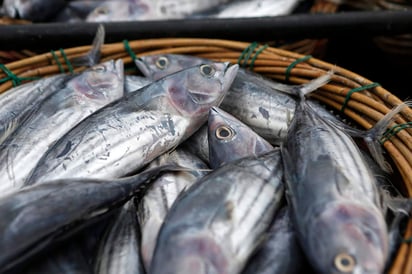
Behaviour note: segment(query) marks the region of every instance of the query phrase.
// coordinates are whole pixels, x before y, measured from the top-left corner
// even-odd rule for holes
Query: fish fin
[[[301,94],[306,97],[307,95],[328,83],[329,82],[330,82],[334,73],[334,71],[333,70],[329,70],[327,73],[308,82],[300,86],[300,94]]]
[[[0,144],[2,144],[5,139],[18,127],[19,123],[16,119],[13,119],[5,125],[5,129],[3,133],[1,134],[0,135]]]
[[[74,58],[71,61],[73,65],[78,66],[86,66],[91,67],[99,63],[100,61],[101,52],[101,48],[104,43],[105,37],[105,30],[103,25],[99,24],[96,34],[92,43],[92,46],[90,50],[86,55]]]
[[[412,212],[412,198],[409,198],[403,197],[397,193],[393,196],[390,191],[383,186],[382,186],[380,187],[379,188],[379,192],[381,203],[383,205],[381,205],[384,211],[385,212],[389,211],[396,215],[400,214],[406,216],[410,216]]]
[[[273,89],[281,92],[295,96],[305,96],[310,93],[314,91],[328,83],[331,79],[334,72],[332,69],[325,74],[310,81],[304,84],[300,85],[290,85],[278,83],[266,80],[267,84]]]
[[[362,136],[371,154],[374,159],[383,170],[387,172],[392,172],[392,169],[388,162],[384,159],[384,152],[380,140],[386,131],[389,125],[392,121],[395,115],[402,111],[406,107],[412,106],[412,101],[407,101],[395,107],[380,120],[370,129]]]

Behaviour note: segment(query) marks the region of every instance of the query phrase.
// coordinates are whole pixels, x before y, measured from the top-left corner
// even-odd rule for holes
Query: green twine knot
[[[137,58],[136,54],[134,53],[129,44],[128,40],[123,40],[124,47],[128,54],[129,54],[133,61],[135,61]]]
[[[6,67],[5,65],[1,64],[0,63],[0,68],[6,75],[6,77],[2,79],[0,79],[0,84],[11,80],[14,87],[15,87],[21,84],[22,81],[27,81],[32,80],[39,79],[39,77],[19,77]]]
[[[341,109],[342,114],[343,113],[350,99],[352,94],[356,92],[359,92],[365,90],[374,88],[381,85],[378,83],[373,83],[368,85],[367,85],[356,88],[353,89],[348,92],[345,99]]]
[[[285,73],[285,81],[288,82],[289,82],[290,74],[292,69],[298,64],[304,62],[308,60],[313,57],[310,55],[308,55],[301,58],[297,59],[288,66]]]
[[[254,42],[244,49],[238,59],[238,64],[242,67],[247,67],[249,60],[251,57],[253,53],[258,46],[258,42]],[[250,69],[253,70],[255,62],[260,53],[261,53],[269,46],[266,44],[262,46],[257,50],[256,51],[251,60],[249,66]]]
[[[63,49],[59,49],[60,52],[67,66],[70,73],[72,73],[74,72],[73,67],[71,63],[67,57],[67,56]],[[55,52],[56,51],[51,50],[51,53],[53,57],[56,62],[61,73],[65,73],[65,71],[62,64],[58,58],[58,57]]]
[[[407,128],[412,128],[412,122],[406,122],[408,123],[400,124],[396,125],[387,130],[383,135],[382,139],[380,140],[381,144],[385,143],[387,141],[393,136],[395,135],[402,130],[406,129]]]

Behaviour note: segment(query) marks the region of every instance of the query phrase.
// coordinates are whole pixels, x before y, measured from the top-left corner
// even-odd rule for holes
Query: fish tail
[[[380,141],[387,129],[390,124],[393,120],[395,115],[402,111],[406,107],[412,107],[412,101],[407,101],[395,107],[380,120],[370,129],[368,130],[363,138],[372,156],[378,164],[384,171],[388,172],[392,172],[392,169],[388,162],[385,161],[383,154],[383,149]]]
[[[266,82],[265,83],[273,89],[293,96],[300,97],[305,96],[310,93],[316,90],[326,84],[330,81],[334,72],[332,69],[325,74],[306,83],[301,85],[289,85],[275,82],[271,81],[267,81],[264,79],[261,80]]]
[[[75,58],[71,61],[72,64],[76,66],[86,66],[91,67],[99,63],[100,62],[101,52],[101,48],[104,43],[105,37],[105,30],[103,25],[99,23],[99,25],[90,50],[86,55]]]
[[[301,98],[306,96],[314,91],[315,91],[326,84],[332,79],[332,74],[333,76],[334,72],[333,70],[329,70],[327,73],[308,82],[300,86],[299,91],[299,95]]]

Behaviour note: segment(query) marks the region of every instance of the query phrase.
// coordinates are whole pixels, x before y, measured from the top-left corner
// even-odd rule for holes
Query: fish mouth
[[[122,60],[123,59],[119,59],[115,61],[114,66],[114,70],[116,73],[119,79],[124,79],[124,64]]]
[[[228,62],[225,62],[224,76],[223,87],[224,90],[228,90],[233,82],[237,74],[239,67],[239,65],[237,64],[232,64]]]
[[[212,106],[210,109],[210,113],[214,113],[219,114],[219,112],[217,108],[218,107]]]
[[[151,75],[151,71],[148,65],[146,64],[142,58],[136,58],[135,60],[135,64],[143,75],[146,77],[150,77]]]

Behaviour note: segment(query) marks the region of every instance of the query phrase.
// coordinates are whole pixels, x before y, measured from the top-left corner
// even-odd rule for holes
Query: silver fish
[[[295,95],[297,89],[314,90],[328,82],[330,78],[328,75],[322,76],[308,83],[301,86],[288,85],[275,82],[260,75],[243,69],[239,69],[238,73],[227,95],[220,106],[220,108],[226,111],[244,123],[269,142],[274,145],[280,145],[286,136],[288,125],[293,117],[296,105],[296,99],[289,94]],[[211,62],[211,60],[189,56],[168,54],[162,55],[144,56],[136,60],[136,64],[142,73],[150,79],[157,79],[180,70],[187,66],[191,66],[201,63]],[[314,102],[310,102],[322,115],[328,119],[337,119],[323,108]]]
[[[68,75],[62,74],[27,83],[11,89],[0,95],[0,144],[15,130],[28,114],[34,110],[36,105],[48,96],[63,87],[66,80],[72,78]]]
[[[257,74],[245,71],[240,71],[237,76],[231,88],[220,107],[234,116],[254,130],[257,133],[273,145],[279,145],[285,140],[289,124],[293,117],[295,112],[296,102],[295,98],[283,91],[289,90],[303,89],[315,90],[329,81],[330,77],[326,75],[318,78],[302,86],[285,85],[271,81]],[[314,102],[311,102],[321,114],[329,119],[334,119],[330,113]]]
[[[244,124],[233,116],[217,107],[214,107],[209,111],[208,126],[209,158],[211,167],[216,168],[224,164],[243,157],[250,156],[257,156],[268,152],[272,150],[273,146]]]
[[[174,203],[159,233],[157,244],[149,273],[157,274],[186,273],[238,273],[242,270],[270,223],[278,207],[283,196],[283,186],[282,182],[283,170],[279,150],[275,150],[263,156],[246,158],[225,165],[211,172],[190,188]]]
[[[29,1],[25,0],[3,0],[3,9],[8,16],[14,18],[24,19],[37,22],[44,21],[52,17],[57,12],[67,4],[64,0],[33,0]]]
[[[95,267],[95,273],[108,274],[122,274],[135,273],[133,274],[145,273],[143,267],[141,260],[139,244],[140,244],[138,223],[137,221],[136,210],[133,199],[125,204],[113,220],[100,244]]]
[[[127,0],[125,1],[109,0],[104,2],[87,16],[86,21],[93,22],[124,21],[149,20],[180,19],[197,12],[200,12],[214,7],[220,4],[228,2],[230,0],[212,0],[208,1],[192,0]]]
[[[209,108],[220,103],[232,82],[237,72],[237,65],[231,66],[227,63],[216,63],[194,67],[162,79],[142,89],[137,93],[132,93],[109,105],[85,119],[70,131],[45,153],[26,184],[30,184],[56,178],[81,177],[104,178],[114,178],[126,175],[137,170],[160,155],[174,148],[193,133],[205,122]]]
[[[121,60],[115,61],[111,61],[98,65],[66,82],[65,88],[55,92],[45,99],[39,105],[9,137],[2,144],[3,148],[0,152],[0,188],[3,192],[21,187],[44,153],[48,150],[50,146],[80,121],[97,110],[123,95],[123,64]]]
[[[195,155],[181,148],[178,148],[170,154],[164,155],[155,161],[151,163],[150,167],[158,165],[164,161],[168,162],[170,161],[190,170],[166,173],[160,176],[154,181],[141,200],[138,209],[138,216],[141,229],[142,238],[141,243],[141,252],[144,265],[147,272],[149,272],[150,265],[155,247],[159,230],[169,210],[176,199],[184,190],[188,188],[201,178],[208,173],[208,166]]]
[[[343,131],[330,122],[323,119],[301,98],[289,129],[288,135],[282,149],[288,197],[292,210],[293,217],[300,242],[310,262],[319,273],[352,273],[356,274],[367,273],[382,273],[388,256],[388,234],[384,217],[380,209],[380,201],[375,178],[363,158],[353,140]]]
[[[250,259],[242,273],[243,274],[291,274],[308,273],[306,260],[298,242],[297,236],[290,217],[289,207],[284,207],[277,213],[274,221],[266,233],[265,239],[261,246],[258,247],[257,251]]]
[[[277,16],[290,14],[296,7],[299,4],[300,0],[252,0],[248,1],[235,1],[231,2],[220,8],[218,12],[210,14],[208,14],[208,17],[221,18],[237,18],[258,17]]]
[[[0,242],[0,272],[9,271],[24,263],[29,259],[51,245],[65,238],[83,226],[95,222],[100,218],[106,217],[108,213],[122,205],[129,199],[143,188],[147,187],[153,177],[164,171],[176,170],[175,167],[163,166],[145,171],[132,177],[109,181],[85,179],[61,180],[31,186],[10,194],[0,199]]]

